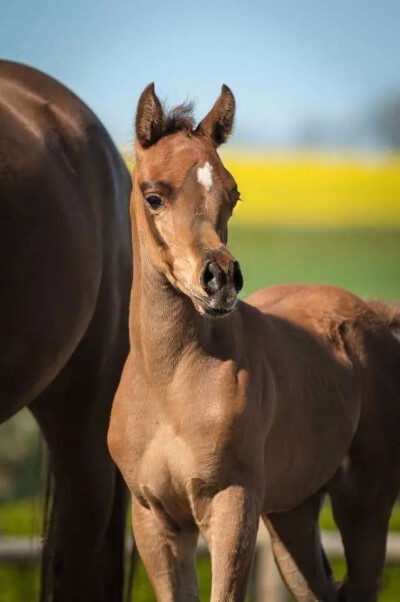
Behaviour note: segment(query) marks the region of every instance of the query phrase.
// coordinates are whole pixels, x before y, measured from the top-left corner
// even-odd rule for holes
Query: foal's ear
[[[196,132],[200,133],[212,140],[216,147],[225,142],[228,138],[232,131],[235,112],[235,99],[233,94],[227,85],[223,84],[220,95],[211,110],[197,127]]]
[[[144,90],[141,95],[138,104],[135,127],[137,139],[142,148],[146,148],[157,141],[161,135],[163,125],[164,115],[161,103],[154,91],[154,83],[150,83]]]

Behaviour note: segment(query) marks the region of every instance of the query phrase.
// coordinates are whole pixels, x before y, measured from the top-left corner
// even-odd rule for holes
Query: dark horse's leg
[[[337,590],[332,578],[330,568],[321,545],[318,521],[322,498],[322,493],[317,493],[295,508],[286,512],[270,514],[263,517],[270,534],[274,555],[281,574],[288,587],[297,601],[302,602],[335,602],[337,598]]]
[[[30,407],[43,432],[48,444],[52,466],[54,470],[56,490],[49,535],[44,551],[42,599],[57,602],[120,602],[122,598],[123,580],[124,500],[123,485],[108,452],[106,440],[112,399],[119,380],[127,349],[127,342],[124,329],[116,331],[115,322],[118,318],[118,309],[110,308],[106,315],[97,316],[69,362],[52,384]]]
[[[345,602],[377,602],[385,560],[386,545],[390,515],[397,493],[397,488],[393,481],[385,478],[385,465],[376,465],[372,475],[371,466],[362,466],[355,463],[350,465],[345,472],[341,471],[335,477],[329,486],[329,491],[331,498],[334,517],[342,536],[347,564],[347,576],[340,592],[339,600]]]

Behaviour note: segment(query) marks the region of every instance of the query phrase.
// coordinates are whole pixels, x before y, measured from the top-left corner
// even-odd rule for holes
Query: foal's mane
[[[166,111],[164,109],[164,116],[161,137],[170,134],[182,131],[189,133],[193,133],[195,126],[195,121],[193,113],[194,109],[194,104],[191,100],[190,102],[186,102]]]

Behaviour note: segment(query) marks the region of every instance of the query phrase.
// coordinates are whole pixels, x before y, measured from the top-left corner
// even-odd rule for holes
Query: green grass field
[[[230,234],[230,247],[241,264],[245,280],[244,296],[263,286],[285,282],[334,284],[347,288],[365,298],[400,298],[400,230],[392,229],[298,229],[268,228],[261,226],[245,226],[234,218]],[[34,593],[37,586],[37,572],[28,567],[14,568],[0,567],[0,602],[30,602],[35,600]],[[32,531],[32,504],[28,500],[0,506],[0,532],[10,535],[26,533]],[[387,569],[384,580],[385,589],[380,598],[380,602],[397,602],[400,598],[400,567]],[[151,602],[155,600],[143,569],[140,565],[134,587],[135,602]],[[202,601],[208,600],[210,588],[210,567],[207,559],[201,559],[198,569]],[[335,528],[328,504],[322,512],[321,526],[326,529]],[[392,529],[400,531],[400,507],[396,507],[392,520]],[[344,563],[335,562],[334,567],[338,578],[344,574]]]
[[[298,229],[266,228],[262,226],[243,226],[233,218],[230,233],[229,246],[241,265],[244,277],[243,297],[259,288],[273,284],[286,283],[309,283],[332,284],[346,288],[364,298],[400,298],[400,229]]]

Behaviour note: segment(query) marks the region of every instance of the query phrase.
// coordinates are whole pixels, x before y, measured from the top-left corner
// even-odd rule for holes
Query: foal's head
[[[227,238],[227,223],[239,198],[238,188],[232,176],[225,168],[216,150],[230,135],[234,121],[235,102],[232,92],[225,85],[212,109],[195,129],[189,106],[181,106],[166,114],[154,91],[154,85],[150,84],[143,92],[139,101],[136,119],[136,162],[134,182],[133,211],[137,233],[146,256],[143,261],[150,261],[168,280],[176,288],[189,297],[198,311],[211,316],[221,316],[230,312],[234,307],[243,283],[239,264],[226,248]]]

